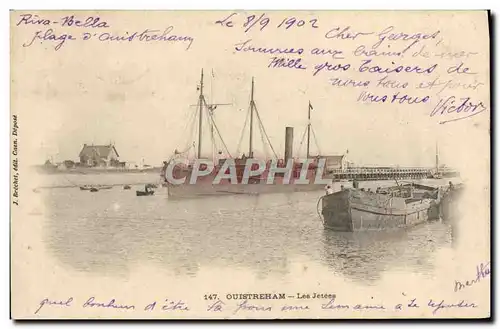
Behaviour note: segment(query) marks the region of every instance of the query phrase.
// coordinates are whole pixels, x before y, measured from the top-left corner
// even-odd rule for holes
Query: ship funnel
[[[292,150],[293,152],[293,127],[286,127],[285,144],[285,165],[289,162],[287,161],[293,157]]]

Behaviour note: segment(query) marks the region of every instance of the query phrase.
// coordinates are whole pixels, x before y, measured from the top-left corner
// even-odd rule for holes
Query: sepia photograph
[[[391,319],[490,318],[490,304],[490,17],[488,11],[111,11],[15,11],[10,11],[10,98],[11,315],[13,319]]]

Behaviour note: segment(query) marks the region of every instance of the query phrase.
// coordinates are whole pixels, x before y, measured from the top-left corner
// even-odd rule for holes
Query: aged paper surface
[[[482,318],[490,316],[490,119],[488,14],[484,11],[355,12],[265,11],[57,11],[27,12],[11,11],[11,239],[12,315],[15,319],[90,318],[220,319],[227,318]],[[277,167],[283,174],[270,175]],[[179,177],[189,179],[177,185]]]

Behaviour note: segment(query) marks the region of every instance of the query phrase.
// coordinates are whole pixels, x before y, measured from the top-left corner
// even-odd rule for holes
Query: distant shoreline
[[[48,168],[44,168],[36,167],[34,168],[39,174],[54,175],[76,175],[99,174],[125,174],[148,173],[161,173],[161,167],[156,167],[141,169],[106,168],[80,168],[68,169]]]

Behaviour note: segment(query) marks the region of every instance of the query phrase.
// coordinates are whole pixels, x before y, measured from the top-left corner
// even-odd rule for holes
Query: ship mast
[[[201,71],[200,87],[199,104],[199,121],[198,134],[199,132],[198,141],[198,146],[197,157],[201,159],[202,139],[202,123],[203,105],[204,101],[203,90],[203,78],[204,74],[203,73],[203,68]]]
[[[307,144],[306,155],[306,159],[309,159],[310,155],[310,139],[311,117],[311,104],[309,100],[308,113],[308,117],[307,134]]]
[[[438,144],[436,141],[436,149],[435,160],[436,164],[435,162],[436,168],[436,174],[439,174],[439,157]]]
[[[249,158],[253,158],[253,113],[255,104],[254,103],[254,78],[252,77],[251,97],[250,106],[250,123],[249,127],[250,131],[249,136],[249,152],[248,156]]]
[[[278,157],[266,132],[264,127],[258,110],[254,98],[254,79],[252,76],[252,81],[251,96],[249,113],[250,119],[250,125],[249,148],[249,152],[248,157],[252,159],[254,155],[253,144],[253,129],[254,113],[257,120],[258,127],[261,132],[262,142],[265,144],[267,140],[267,142],[276,159],[279,158]],[[244,128],[243,126],[241,136],[238,146],[238,154],[240,149],[241,143],[244,137],[244,134],[246,130],[247,120],[245,120]]]
[[[302,134],[302,136],[300,144],[299,153],[302,146],[307,136],[306,155],[306,159],[309,159],[311,156],[311,150],[310,146],[311,142],[311,137],[313,138],[317,148],[317,152],[321,153],[317,138],[313,126],[312,128],[311,117],[311,113],[313,109],[313,107],[310,101],[309,100],[308,109],[308,120],[307,125]]]

